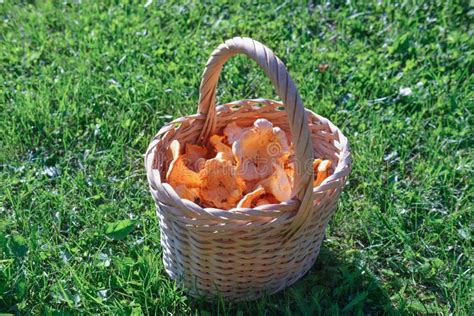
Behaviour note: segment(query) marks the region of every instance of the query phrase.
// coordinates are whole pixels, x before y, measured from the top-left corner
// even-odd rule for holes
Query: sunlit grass
[[[224,0],[216,4],[156,3],[117,1],[60,1],[55,4],[3,1],[0,11],[0,312],[17,313],[65,311],[84,313],[265,314],[320,314],[437,313],[469,314],[472,309],[472,155],[472,38],[468,30],[470,10],[456,1],[385,4],[375,1],[365,4],[293,4],[292,0],[278,4],[239,4]],[[305,278],[282,293],[253,302],[234,304],[217,300],[214,305],[189,298],[164,274],[157,222],[144,171],[142,156],[151,138],[167,120],[196,112],[200,77],[209,54],[222,41],[237,35],[250,36],[268,45],[286,63],[307,107],[332,120],[350,139],[355,166],[329,230],[317,263]],[[256,97],[277,98],[270,82],[258,68],[241,56],[226,64],[218,92],[219,102]],[[106,224],[128,219],[132,231],[120,237],[108,234]],[[329,64],[327,71],[320,71],[320,64]]]

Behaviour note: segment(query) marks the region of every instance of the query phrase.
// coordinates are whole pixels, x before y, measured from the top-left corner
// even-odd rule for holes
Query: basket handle
[[[200,87],[200,96],[198,112],[206,117],[198,142],[207,143],[208,139],[214,132],[216,124],[216,105],[215,100],[217,83],[224,64],[229,58],[237,54],[245,54],[256,62],[271,80],[284,104],[289,123],[297,161],[294,181],[295,185],[294,190],[296,196],[301,202],[299,209],[287,232],[288,239],[301,228],[309,216],[312,210],[313,173],[312,169],[313,153],[312,141],[307,123],[307,116],[300,96],[283,62],[268,48],[261,43],[250,38],[235,37],[218,46],[211,55],[205,67]]]

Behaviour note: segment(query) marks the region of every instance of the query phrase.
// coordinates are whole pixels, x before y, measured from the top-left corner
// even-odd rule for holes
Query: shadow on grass
[[[330,315],[345,314],[385,314],[396,315],[400,313],[392,305],[389,297],[376,278],[371,275],[369,271],[361,267],[355,262],[345,262],[338,253],[323,246],[315,264],[303,278],[285,290],[274,295],[268,296],[255,301],[236,303],[230,303],[220,300],[210,303],[200,299],[191,299],[191,305],[194,313],[204,315],[214,314],[235,315],[313,315],[326,314]]]

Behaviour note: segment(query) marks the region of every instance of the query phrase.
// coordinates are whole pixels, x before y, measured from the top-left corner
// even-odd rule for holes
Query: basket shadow
[[[201,299],[191,299],[190,303],[193,313],[206,315],[210,314],[251,315],[263,314],[268,315],[314,315],[327,314],[331,315],[340,314],[383,314],[396,315],[401,313],[391,304],[389,295],[376,278],[366,269],[362,267],[356,262],[349,262],[342,260],[342,256],[335,251],[328,248],[323,245],[316,263],[303,278],[282,292],[264,297],[257,300],[237,303],[227,302],[222,299],[216,299],[212,304]]]

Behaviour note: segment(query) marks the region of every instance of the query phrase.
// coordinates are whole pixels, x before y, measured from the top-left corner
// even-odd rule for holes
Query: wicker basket
[[[170,277],[186,288],[190,295],[210,298],[216,295],[232,300],[255,299],[262,295],[274,293],[292,284],[304,275],[314,263],[317,257],[327,224],[336,207],[338,199],[351,169],[351,155],[346,137],[327,119],[305,109],[293,82],[281,60],[262,44],[249,38],[238,38],[226,41],[213,52],[205,68],[200,89],[200,97],[198,114],[183,117],[165,125],[151,142],[145,156],[145,164],[151,193],[156,203],[161,232],[164,266]],[[169,144],[176,138],[182,143],[206,144],[209,136],[220,131],[232,121],[250,125],[258,118],[266,118],[290,134],[298,163],[295,172],[293,199],[279,204],[265,205],[251,209],[240,209],[224,210],[202,207],[190,201],[181,199],[170,185],[163,181],[170,161],[166,154]],[[235,54],[244,54],[256,61],[270,78],[284,103],[262,99],[238,101],[215,107],[216,87],[221,70],[227,59]],[[314,156],[332,160],[332,174],[318,187],[313,188],[313,175],[311,166]]]

